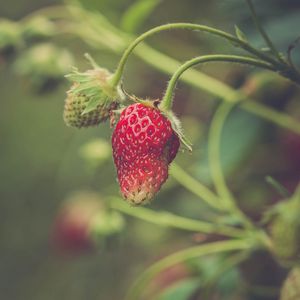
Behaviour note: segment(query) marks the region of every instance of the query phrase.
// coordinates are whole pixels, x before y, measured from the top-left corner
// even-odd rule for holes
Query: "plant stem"
[[[228,241],[215,242],[198,246],[193,247],[180,251],[170,255],[151,265],[145,272],[140,275],[132,287],[128,292],[124,300],[138,300],[142,299],[141,295],[152,278],[163,270],[169,267],[178,263],[184,262],[188,260],[206,255],[218,253],[223,252],[240,250],[251,249],[254,245],[252,241],[246,240],[226,240]]]
[[[170,173],[175,180],[184,187],[199,197],[203,200],[211,207],[217,210],[225,211],[222,207],[222,204],[219,199],[217,195],[216,195],[209,189],[200,182],[191,176],[175,163],[173,162],[170,167]]]
[[[182,75],[181,79],[188,84],[219,98],[227,102],[235,102],[241,99],[247,100],[240,104],[241,108],[281,127],[289,130],[300,135],[300,123],[289,115],[275,110],[255,101],[249,98],[240,91],[237,91],[217,79],[195,70],[189,69]],[[68,29],[67,33],[73,34],[77,36],[87,43],[91,47],[97,49],[105,47],[118,54],[122,53],[125,45],[133,38],[112,25],[103,15],[98,12],[97,14],[86,11],[79,7],[71,6],[65,7],[70,11],[73,17],[77,21],[83,19],[83,23],[73,24]],[[166,74],[172,75],[180,65],[178,61],[162,53],[143,43],[139,47],[135,49],[134,53],[149,65]],[[105,38],[101,35],[103,30]],[[101,28],[101,33],[98,32]]]
[[[221,103],[215,114],[210,127],[208,141],[208,157],[213,181],[217,191],[220,197],[224,202],[228,210],[237,216],[244,224],[248,228],[252,228],[254,227],[251,221],[247,217],[237,206],[234,198],[227,186],[225,180],[220,159],[221,137],[222,130],[224,126],[225,121],[233,106],[233,104]]]
[[[285,62],[282,58],[280,54],[276,48],[261,25],[261,24],[258,19],[255,9],[251,0],[246,0],[247,3],[251,12],[252,18],[254,22],[255,25],[265,41],[267,45],[270,49],[274,55],[279,61],[285,64]]]
[[[240,238],[245,237],[246,234],[244,230],[235,228],[227,225],[219,224],[212,224],[212,223],[195,220],[183,217],[164,211],[153,211],[153,210],[141,207],[131,207],[120,198],[114,197],[109,202],[110,207],[121,212],[126,214],[155,224],[161,226],[180,229],[189,231],[205,233],[206,234],[218,234],[230,237]]]
[[[164,96],[160,104],[160,110],[165,111],[171,110],[172,106],[174,90],[179,79],[182,74],[188,69],[192,67],[201,63],[221,61],[222,62],[229,62],[247,64],[258,67],[264,68],[270,70],[274,70],[274,67],[270,64],[263,61],[258,60],[251,57],[238,56],[234,55],[219,55],[216,54],[212,55],[206,55],[194,58],[182,64],[172,76],[169,82]]]
[[[120,60],[119,64],[113,77],[111,80],[111,84],[114,86],[118,85],[122,77],[124,71],[125,65],[130,55],[136,46],[147,38],[159,32],[174,29],[185,29],[201,31],[205,32],[224,38],[247,51],[252,54],[280,68],[283,66],[271,57],[260,51],[256,49],[246,42],[241,40],[234,36],[226,32],[210,27],[202,25],[189,23],[171,23],[155,27],[146,32],[142,34],[131,43],[125,51],[122,56]]]
[[[219,264],[219,267],[217,271],[216,271],[205,280],[204,279],[203,287],[203,291],[200,296],[204,298],[202,299],[210,299],[210,292],[213,292],[218,279],[227,271],[233,268],[238,265],[249,257],[251,253],[250,251],[242,251],[233,254],[227,257],[224,261]]]

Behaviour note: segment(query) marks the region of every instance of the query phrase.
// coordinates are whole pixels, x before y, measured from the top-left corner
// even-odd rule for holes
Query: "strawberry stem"
[[[189,218],[181,217],[166,211],[156,211],[142,207],[131,207],[119,198],[113,197],[110,202],[110,207],[123,213],[143,220],[160,226],[180,229],[195,232],[199,232],[207,234],[217,234],[230,237],[240,238],[245,237],[246,233],[243,229],[239,229],[234,227],[223,224],[215,224],[207,222],[197,220],[193,220]]]
[[[283,69],[283,64],[279,62],[275,59],[267,54],[253,47],[247,42],[236,37],[235,36],[221,30],[217,29],[207,26],[197,24],[187,23],[171,23],[155,27],[144,33],[134,40],[128,47],[123,54],[120,60],[119,64],[115,73],[111,80],[111,84],[116,87],[120,82],[124,71],[125,65],[130,55],[137,45],[143,41],[147,38],[159,32],[174,29],[186,29],[200,31],[209,33],[226,39],[235,45],[243,49],[261,59],[275,66],[280,69]]]
[[[175,180],[184,187],[188,190],[193,193],[204,201],[212,208],[220,211],[224,211],[224,207],[223,209],[222,204],[220,201],[219,197],[216,195],[208,188],[200,182],[194,178],[186,172],[178,165],[174,162],[173,162],[170,167],[170,173]]]
[[[282,62],[284,64],[286,63],[278,51],[261,25],[261,24],[258,19],[255,9],[251,0],[246,0],[246,1],[251,12],[252,18],[256,27],[265,41],[267,45],[275,57],[277,57],[278,61]]]
[[[192,67],[201,63],[221,61],[224,62],[230,62],[237,63],[246,64],[271,70],[275,70],[274,66],[266,62],[250,57],[231,55],[224,55],[216,54],[214,55],[206,55],[194,58],[182,64],[172,76],[169,82],[164,96],[160,104],[160,109],[163,111],[167,111],[171,110],[173,102],[173,96],[175,88],[180,77],[185,71]],[[232,98],[231,100],[236,100]]]
[[[208,156],[212,178],[218,194],[223,202],[225,206],[232,214],[237,216],[245,226],[249,229],[253,229],[254,226],[250,219],[240,210],[236,203],[236,201],[230,190],[228,188],[224,177],[221,163],[220,159],[221,137],[223,127],[226,119],[233,107],[233,104],[225,103],[221,103],[215,114],[210,127],[208,141]]]

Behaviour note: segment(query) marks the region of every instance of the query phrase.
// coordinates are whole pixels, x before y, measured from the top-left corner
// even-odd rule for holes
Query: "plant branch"
[[[130,55],[136,46],[147,38],[159,32],[174,29],[185,29],[201,31],[205,32],[224,38],[229,41],[240,47],[259,58],[268,62],[279,68],[282,68],[282,65],[272,58],[261,51],[256,49],[249,44],[245,41],[241,40],[234,36],[226,32],[210,27],[202,25],[189,23],[171,23],[155,27],[137,37],[128,47],[123,54],[120,60],[119,64],[115,73],[110,83],[114,86],[118,85],[122,77],[124,71],[125,65]]]
[[[176,215],[165,211],[155,211],[142,207],[131,207],[127,204],[121,199],[116,197],[112,197],[109,203],[111,208],[119,211],[126,214],[140,219],[149,222],[153,223],[160,226],[180,229],[195,232],[199,232],[207,234],[218,234],[230,237],[240,238],[245,237],[245,230],[235,228],[231,226],[220,224],[214,224],[207,222],[196,220],[194,220]]]
[[[169,267],[178,263],[184,262],[191,259],[207,255],[212,254],[223,252],[241,250],[250,249],[254,246],[253,243],[248,240],[229,240],[227,241],[215,242],[198,246],[193,247],[177,252],[168,256],[153,264],[144,272],[140,275],[132,287],[128,292],[126,296],[125,300],[140,300],[141,296],[147,285],[155,275],[159,273],[163,270]]]
[[[208,93],[225,101],[230,102],[234,102],[243,99],[247,100],[240,104],[241,108],[281,127],[287,129],[300,135],[300,123],[285,113],[280,112],[268,107],[249,98],[240,91],[237,91],[217,79],[196,70],[189,69],[182,75],[181,79],[188,84]],[[73,24],[68,28],[67,33],[77,36],[94,49],[101,49],[105,47],[118,54],[122,53],[124,48],[129,41],[132,40],[132,36],[128,35],[112,25],[102,14],[89,12],[77,6],[66,6],[66,7],[78,24]],[[178,61],[162,53],[143,43],[137,48],[135,48],[134,53],[149,65],[166,74],[172,75],[180,65]],[[59,14],[55,7],[52,13],[51,7],[45,9],[51,11],[51,15]],[[82,23],[77,21],[83,19]],[[65,34],[64,30],[62,33]]]
[[[172,76],[168,84],[166,91],[162,100],[160,104],[160,110],[165,111],[171,110],[172,106],[174,90],[180,77],[185,71],[194,66],[203,63],[220,61],[223,62],[228,62],[246,64],[267,69],[270,70],[274,70],[274,67],[270,64],[256,59],[251,57],[238,56],[234,55],[221,55],[216,54],[212,55],[206,55],[194,58],[182,64]]]
[[[251,12],[252,18],[254,22],[255,25],[265,41],[267,45],[270,49],[274,55],[279,61],[285,64],[285,62],[282,58],[280,54],[276,48],[261,25],[261,24],[258,19],[255,9],[251,0],[246,0],[247,3]]]
[[[222,207],[222,202],[221,204],[219,197],[213,193],[213,192],[182,169],[180,166],[173,162],[170,167],[170,173],[173,178],[181,185],[199,197],[204,201],[211,207],[215,209],[221,211],[219,210],[224,211]]]
[[[222,130],[224,126],[225,121],[233,106],[233,104],[221,103],[215,114],[210,127],[208,141],[208,157],[213,181],[221,200],[223,200],[227,208],[233,215],[235,214],[244,224],[248,228],[252,228],[254,227],[252,223],[244,213],[239,209],[233,196],[226,184],[224,176],[220,159],[221,140],[221,136]]]

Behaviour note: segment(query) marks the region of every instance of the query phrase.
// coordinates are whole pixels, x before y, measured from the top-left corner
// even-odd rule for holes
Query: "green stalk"
[[[225,121],[233,106],[233,104],[221,103],[218,109],[215,114],[210,127],[208,141],[208,157],[213,181],[217,191],[220,197],[224,202],[228,210],[234,215],[238,216],[247,228],[253,228],[254,226],[244,213],[239,209],[233,196],[227,186],[225,180],[220,159],[221,137],[222,130],[224,126]]]
[[[261,25],[261,24],[258,19],[255,9],[251,0],[246,0],[247,3],[251,12],[252,18],[255,25],[265,41],[267,45],[277,59],[284,64],[285,64],[285,62],[280,55],[280,54],[278,51]]]
[[[218,253],[223,252],[250,249],[254,246],[253,242],[246,240],[226,240],[228,241],[215,242],[198,246],[193,247],[180,251],[170,255],[151,265],[146,271],[141,274],[126,295],[125,300],[138,300],[142,299],[143,292],[153,277],[158,274],[163,270],[173,265],[206,255]]]
[[[217,195],[216,195],[209,189],[186,172],[179,166],[174,162],[173,162],[170,167],[170,173],[173,178],[186,189],[190,191],[207,203],[212,208],[220,211],[224,211],[223,207],[222,209],[222,204],[219,199]]]
[[[227,271],[235,267],[244,261],[250,256],[251,252],[249,251],[242,251],[233,254],[227,257],[219,266],[218,270],[214,273],[207,279],[205,281],[203,284],[203,291],[200,296],[204,298],[202,299],[210,299],[210,293],[213,292],[219,278]]]
[[[164,96],[160,104],[160,109],[163,111],[167,111],[171,110],[173,102],[173,94],[178,81],[181,75],[187,70],[192,67],[201,63],[221,61],[222,62],[229,62],[245,64],[263,68],[270,70],[274,70],[274,67],[270,64],[260,60],[250,57],[239,56],[233,55],[219,55],[215,54],[213,55],[206,55],[194,58],[182,64],[172,76],[169,82]]]
[[[244,230],[236,228],[222,224],[214,224],[207,222],[196,220],[194,220],[176,215],[165,211],[155,211],[142,207],[132,207],[125,203],[124,200],[116,197],[112,197],[109,203],[110,207],[123,213],[160,226],[173,228],[195,232],[199,232],[207,234],[217,234],[226,236],[231,237],[240,238],[245,237],[246,234]]]
[[[159,32],[168,30],[177,29],[185,29],[201,31],[205,32],[224,38],[247,51],[263,60],[264,60],[282,69],[282,65],[272,58],[259,50],[256,49],[246,42],[226,32],[210,27],[202,25],[189,23],[172,23],[163,25],[153,28],[146,32],[142,34],[131,43],[128,47],[123,54],[121,58],[118,66],[114,75],[111,80],[111,84],[114,86],[118,85],[122,77],[124,71],[125,65],[130,55],[137,45],[143,41],[147,38]]]
[[[131,38],[112,25],[104,16],[99,13],[96,14],[83,10],[80,6],[60,6],[56,8],[48,7],[43,9],[42,12],[51,15],[53,18],[60,17],[61,7],[68,10],[71,18],[75,19],[77,23],[64,24],[68,30],[58,31],[61,34],[73,34],[81,39],[91,47],[97,49],[101,49],[105,47],[118,54],[122,53],[125,46]],[[279,112],[260,103],[255,102],[247,97],[240,91],[236,91],[229,86],[216,79],[198,71],[191,69],[182,74],[181,79],[185,82],[212,95],[220,98],[226,101],[232,102],[246,98],[247,100],[240,104],[241,108],[281,127],[287,129],[300,135],[300,123],[287,114]],[[139,47],[135,49],[134,53],[149,65],[166,74],[172,75],[180,65],[178,61],[152,48],[143,42]],[[77,22],[83,18],[82,24]],[[104,30],[104,38],[102,34]]]

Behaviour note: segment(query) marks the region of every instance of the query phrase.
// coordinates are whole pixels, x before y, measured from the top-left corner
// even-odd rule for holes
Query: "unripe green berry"
[[[300,268],[295,268],[290,271],[290,272],[282,287],[281,291],[280,300],[296,300],[300,299]]]
[[[108,70],[96,66],[94,69],[81,73],[74,69],[72,73],[66,76],[73,83],[67,94],[63,115],[66,125],[77,128],[95,126],[108,119],[112,111],[118,108],[119,104],[123,101],[124,97],[120,88],[111,86],[109,81],[112,75]]]
[[[275,214],[270,224],[270,232],[272,243],[272,249],[275,256],[282,264],[290,266],[290,265],[294,265],[300,262],[300,220],[299,216],[300,210],[300,199],[298,199],[296,194],[296,196],[282,203],[277,206]]]

